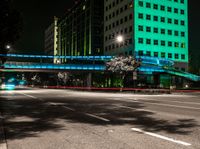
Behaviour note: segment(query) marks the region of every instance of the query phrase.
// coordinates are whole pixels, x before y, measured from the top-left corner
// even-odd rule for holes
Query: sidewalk
[[[90,87],[78,87],[62,86],[37,86],[37,88],[54,89],[68,89],[72,90],[89,91],[94,91],[111,92],[125,92],[123,93],[127,92],[136,93],[140,93],[144,94],[143,93],[151,94],[155,94],[159,93],[158,94],[162,93],[169,94],[171,93],[171,90],[169,89],[155,89],[151,88],[153,89],[147,88],[119,88],[121,87],[113,88],[106,88]],[[31,87],[30,85],[29,87]]]
[[[0,114],[0,149],[7,149],[7,146],[5,138],[5,134],[3,124],[3,117],[1,111]]]

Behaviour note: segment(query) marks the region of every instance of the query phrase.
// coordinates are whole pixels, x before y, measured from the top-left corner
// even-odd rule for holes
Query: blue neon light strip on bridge
[[[69,59],[74,60],[72,59],[83,60],[109,60],[113,58],[113,56],[60,56],[44,55],[34,55],[18,54],[0,54],[0,56],[9,57],[24,58],[35,58],[50,59]]]
[[[4,68],[7,69],[44,69],[61,70],[93,70],[102,71],[106,69],[105,66],[106,65],[90,64],[85,65],[87,64],[48,64],[32,63],[6,63],[5,65],[4,63]]]

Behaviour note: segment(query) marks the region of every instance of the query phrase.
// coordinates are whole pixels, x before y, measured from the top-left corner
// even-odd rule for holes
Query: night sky
[[[73,7],[74,1],[72,0],[14,0],[14,4],[17,9],[22,13],[24,21],[24,31],[21,38],[18,42],[15,47],[16,50],[25,53],[32,53],[37,54],[37,53],[41,54],[43,52],[44,46],[44,32],[47,27],[51,24],[53,20],[53,16],[56,16],[61,17],[72,5]],[[198,52],[200,57],[200,46],[199,42],[200,42],[199,38],[200,34],[200,6],[198,1],[193,0],[189,0],[189,14],[190,42],[190,51],[195,52],[196,56]]]
[[[25,53],[27,53],[42,54],[44,47],[44,32],[47,27],[53,22],[53,17],[56,16],[60,17],[61,16],[70,8],[72,7],[74,3],[73,0],[14,0],[14,4],[15,8],[19,10],[22,14],[24,23],[24,30],[20,39],[17,43],[14,48],[16,52]]]

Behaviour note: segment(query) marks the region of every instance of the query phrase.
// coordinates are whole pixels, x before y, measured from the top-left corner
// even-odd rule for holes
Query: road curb
[[[1,111],[0,114],[0,149],[7,149],[7,145],[5,136],[5,132],[3,124],[3,117]]]

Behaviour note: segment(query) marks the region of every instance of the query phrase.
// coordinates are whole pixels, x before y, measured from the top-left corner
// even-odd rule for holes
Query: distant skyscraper
[[[99,55],[103,55],[103,0],[83,0],[85,1],[80,1],[72,8],[68,11],[64,17],[59,20],[58,27],[58,37],[59,41],[58,42],[57,55],[67,55],[78,56]],[[65,61],[67,60],[62,60]]]
[[[104,21],[104,49],[106,55],[116,55],[120,54],[127,55],[135,55],[133,54],[151,56],[163,58],[167,58],[175,61],[175,67],[178,67],[184,70],[188,68],[188,4],[187,0],[121,0],[104,0]],[[116,39],[119,35],[123,37],[123,42],[119,43]]]
[[[58,22],[58,18],[56,17],[54,17],[54,21],[45,31],[45,47],[44,49],[46,54],[49,55],[57,55],[57,46],[58,40],[57,42],[58,38],[58,28],[57,24]],[[54,58],[54,62],[56,61]]]

